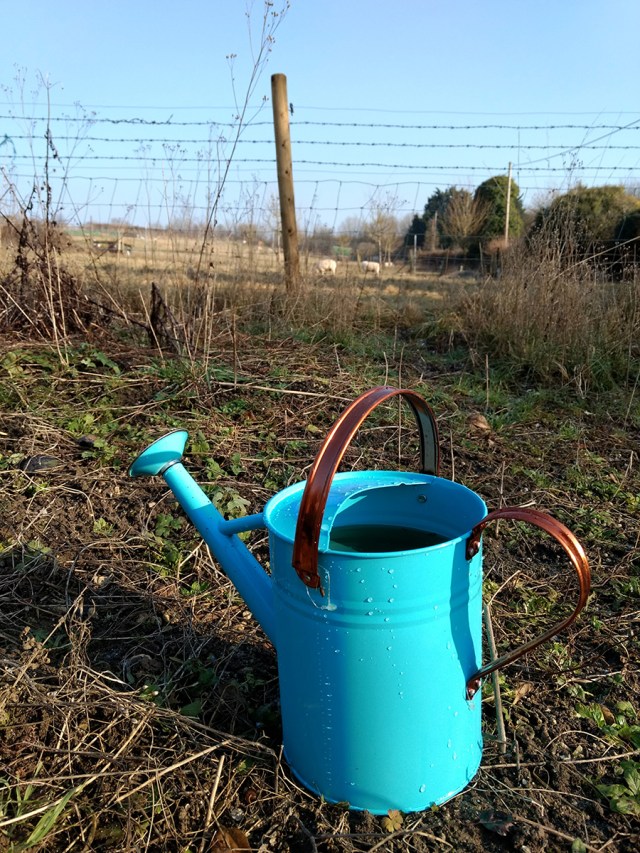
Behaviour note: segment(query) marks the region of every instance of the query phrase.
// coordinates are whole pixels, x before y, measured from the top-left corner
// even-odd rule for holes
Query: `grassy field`
[[[28,278],[20,276],[7,253],[2,274],[5,311],[15,322],[0,338],[0,726],[0,849],[62,851],[332,851],[635,851],[640,838],[640,415],[634,372],[603,390],[595,373],[559,370],[545,383],[516,357],[511,360],[483,351],[463,320],[486,284],[461,277],[442,279],[395,269],[378,283],[345,266],[334,280],[309,278],[308,291],[293,305],[285,299],[278,262],[229,244],[200,261],[199,247],[168,240],[121,254],[67,247],[52,268],[33,255]],[[301,788],[282,756],[276,656],[272,646],[161,480],[131,480],[126,470],[141,448],[170,428],[188,429],[187,467],[228,518],[260,511],[271,494],[305,477],[324,436],[344,406],[363,391],[383,383],[415,389],[432,405],[438,420],[443,475],[478,491],[490,508],[516,504],[547,510],[574,531],[586,548],[592,571],[592,591],[586,608],[572,627],[499,674],[500,714],[491,678],[483,686],[484,755],[480,771],[465,791],[438,809],[379,817],[329,804]],[[502,523],[485,532],[485,592],[500,653],[539,634],[569,613],[577,597],[575,572],[549,539],[518,524]],[[345,468],[416,468],[418,445],[410,413],[390,404],[364,425],[342,463]],[[255,530],[246,544],[266,566],[269,558],[265,533]],[[46,301],[39,316],[29,310],[40,292]],[[19,312],[8,297],[26,287]]]

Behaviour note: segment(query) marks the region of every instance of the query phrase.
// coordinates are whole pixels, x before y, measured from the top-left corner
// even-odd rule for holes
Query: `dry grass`
[[[546,245],[519,248],[507,254],[500,279],[487,279],[470,298],[458,306],[458,327],[472,345],[539,381],[570,383],[583,397],[588,388],[601,389],[634,382],[640,368],[640,276],[637,272],[620,281],[612,281],[587,262],[569,263]]]
[[[118,238],[116,234],[93,233],[75,237],[61,252],[49,250],[34,232],[16,260],[16,248],[3,250],[4,285],[0,292],[8,306],[0,315],[0,328],[16,329],[16,310],[25,329],[49,337],[87,329],[93,321],[101,325],[115,317],[121,324],[134,315],[153,326],[154,292],[161,297],[166,328],[159,331],[162,346],[173,338],[173,349],[192,358],[210,348],[210,337],[221,316],[230,328],[240,321],[247,328],[278,332],[302,327],[314,335],[331,334],[345,335],[362,328],[381,330],[416,327],[471,286],[470,282],[453,276],[413,273],[407,266],[384,270],[380,279],[362,273],[355,261],[340,261],[336,277],[321,277],[314,271],[315,257],[303,254],[300,264],[305,286],[293,301],[282,292],[282,259],[268,247],[215,238],[206,247],[196,239],[174,234],[149,233],[144,240],[140,234]],[[41,286],[24,301],[15,294],[17,282],[38,276]],[[50,322],[40,328],[37,312]],[[119,238],[123,251],[110,251]],[[210,317],[217,314],[219,319],[212,325]],[[16,307],[22,300],[24,311]]]
[[[598,792],[597,785],[620,782],[626,761],[640,767],[638,599],[638,455],[640,436],[633,391],[608,407],[591,394],[595,365],[568,354],[594,346],[605,333],[618,337],[631,365],[637,319],[637,283],[611,289],[577,275],[554,279],[554,264],[506,270],[498,283],[414,275],[402,268],[373,281],[345,263],[334,280],[310,277],[298,302],[284,298],[278,263],[230,243],[216,245],[197,276],[200,246],[177,237],[134,248],[131,255],[97,251],[95,246],[47,251],[33,234],[23,252],[24,266],[4,261],[1,321],[9,333],[0,341],[0,759],[0,850],[217,852],[245,842],[261,853],[480,851],[565,849],[636,853],[638,816]],[[435,405],[440,425],[444,475],[463,481],[493,505],[531,503],[556,513],[583,539],[592,564],[595,590],[586,613],[566,635],[506,670],[501,679],[508,743],[498,745],[493,691],[484,693],[486,742],[482,770],[465,791],[440,809],[406,816],[392,830],[379,818],[325,803],[299,786],[282,758],[275,651],[160,483],[133,481],[124,476],[128,465],[150,438],[177,426],[190,429],[190,464],[197,478],[225,504],[258,512],[272,493],[305,476],[321,438],[344,405],[368,387],[385,383],[414,387]],[[522,642],[552,623],[574,593],[570,574],[559,569],[554,551],[503,527],[487,540],[487,587],[499,649]],[[441,356],[423,346],[416,329],[436,317],[448,332],[456,320],[474,345],[491,345],[543,376],[539,346],[588,401],[503,390],[486,362],[476,375],[467,356]],[[344,462],[362,467],[414,467],[417,444],[404,419],[388,416],[364,431]],[[249,547],[266,564],[267,539],[256,532]],[[470,428],[482,409],[489,429]]]
[[[4,414],[0,448],[1,637],[0,748],[5,769],[0,790],[0,830],[7,850],[222,850],[222,829],[242,832],[255,851],[398,851],[568,849],[577,836],[588,850],[635,853],[637,822],[633,816],[613,813],[593,785],[613,781],[622,761],[638,759],[637,748],[575,713],[579,704],[595,704],[614,716],[619,701],[638,702],[637,589],[638,518],[630,503],[637,492],[637,420],[622,428],[617,415],[576,419],[558,403],[552,421],[534,407],[499,425],[505,401],[486,411],[493,424],[490,433],[469,432],[466,419],[486,393],[482,376],[474,396],[464,382],[465,368],[405,350],[375,362],[351,355],[346,348],[229,332],[224,322],[217,328],[215,357],[207,381],[184,360],[102,339],[101,350],[67,342],[67,363],[60,366],[50,346],[15,347],[7,339],[0,352],[0,392]],[[438,810],[405,816],[391,833],[379,818],[324,803],[298,785],[281,756],[276,660],[268,642],[197,535],[184,523],[161,483],[126,479],[126,466],[149,438],[177,424],[190,429],[189,464],[199,482],[247,500],[247,511],[258,511],[274,490],[303,477],[321,437],[346,401],[385,378],[395,383],[401,369],[405,383],[438,401],[445,477],[454,474],[493,504],[530,502],[557,512],[583,538],[593,566],[595,594],[588,611],[567,635],[504,673],[502,691],[508,737],[505,754],[496,742],[491,690],[485,695],[486,744],[482,770],[465,792]],[[524,640],[547,624],[573,593],[570,573],[559,573],[548,553],[503,529],[487,541],[487,586],[499,648]],[[365,430],[346,464],[412,468],[416,437],[392,417]],[[259,560],[267,560],[265,538],[256,533],[249,544]],[[228,466],[233,457],[242,470],[234,476]]]

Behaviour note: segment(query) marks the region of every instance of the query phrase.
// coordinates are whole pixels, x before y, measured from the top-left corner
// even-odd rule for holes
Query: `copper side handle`
[[[489,522],[502,518],[518,520],[532,523],[554,536],[566,551],[577,573],[579,582],[579,600],[572,614],[540,636],[501,656],[497,659],[482,667],[467,680],[467,698],[471,699],[480,687],[481,679],[496,670],[514,661],[552,637],[567,627],[575,620],[587,601],[590,590],[590,569],[584,549],[573,533],[564,525],[546,513],[534,509],[517,507],[506,507],[489,513],[473,530],[467,543],[467,559],[471,559],[479,550],[480,538],[484,529]]]
[[[420,434],[422,469],[424,473],[437,475],[439,470],[439,452],[437,428],[433,412],[421,396],[412,390],[381,386],[372,389],[362,394],[346,408],[331,428],[317,454],[309,475],[301,501],[296,530],[292,563],[299,577],[308,587],[322,590],[318,569],[318,546],[322,519],[332,480],[350,442],[359,427],[372,410],[385,400],[398,395],[404,397],[413,410]]]

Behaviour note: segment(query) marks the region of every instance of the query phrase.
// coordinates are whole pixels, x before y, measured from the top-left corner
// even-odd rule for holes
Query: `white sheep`
[[[335,275],[337,268],[337,262],[333,259],[325,258],[317,262],[315,266],[315,270],[321,275],[327,273],[331,275]]]
[[[362,261],[361,264],[362,271],[366,274],[367,272],[371,272],[378,276],[380,275],[380,263],[375,261]]]

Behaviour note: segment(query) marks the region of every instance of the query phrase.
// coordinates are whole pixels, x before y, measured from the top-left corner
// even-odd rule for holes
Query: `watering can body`
[[[579,543],[563,525],[535,509],[507,508],[489,514],[483,499],[466,487],[438,476],[437,429],[431,410],[415,392],[385,387],[366,392],[345,410],[326,437],[307,479],[272,496],[261,514],[226,522],[179,462],[187,433],[178,430],[153,443],[130,467],[131,476],[161,473],[275,646],[277,654],[285,758],[303,785],[328,800],[381,814],[391,809],[418,811],[443,802],[465,788],[478,769],[482,753],[480,680],[523,654],[571,623],[585,603],[589,588],[588,563]],[[527,520],[553,534],[568,553],[580,581],[580,601],[572,614],[541,637],[482,666],[482,532],[489,521],[499,517]],[[336,473],[347,446],[360,424],[375,406],[394,395],[402,395],[412,407],[420,433],[422,472],[368,471]],[[236,533],[264,526],[269,532],[270,576],[251,556]]]
[[[322,534],[317,567],[325,596],[305,586],[291,569],[297,515],[305,482],[289,487],[269,501],[263,514],[269,531],[285,758],[304,786],[332,801],[382,814],[393,808],[413,812],[446,800],[466,786],[478,769],[482,752],[480,696],[466,699],[466,682],[481,664],[481,553],[466,561],[466,535],[487,513],[482,499],[463,486],[429,475],[369,471],[338,474],[331,485],[330,503],[342,497],[333,525]],[[376,551],[385,538],[399,541],[407,530],[414,545],[442,537],[442,542],[406,549],[397,543],[394,550]]]

